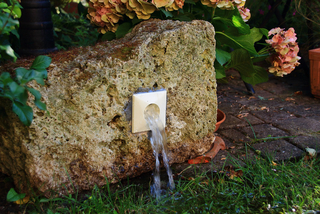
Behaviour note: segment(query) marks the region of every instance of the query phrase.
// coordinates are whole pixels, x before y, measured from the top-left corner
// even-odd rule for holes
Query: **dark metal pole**
[[[50,0],[21,0],[22,11],[22,15],[19,20],[20,24],[19,30],[20,40],[20,48],[17,52],[23,55],[37,55],[44,54],[58,50],[55,46],[53,30],[53,25],[51,15],[50,4]]]

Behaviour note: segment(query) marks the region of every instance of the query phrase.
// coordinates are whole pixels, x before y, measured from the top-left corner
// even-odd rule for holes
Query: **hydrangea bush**
[[[115,35],[108,38],[119,38],[127,33],[140,21],[152,18],[168,19],[184,21],[201,20],[209,21],[214,27],[216,32],[216,60],[214,65],[217,79],[226,77],[225,70],[232,68],[238,70],[244,82],[254,85],[268,80],[268,73],[265,68],[255,65],[255,63],[267,59],[271,64],[268,71],[278,76],[282,76],[291,73],[299,63],[300,56],[297,56],[299,48],[296,42],[296,35],[292,27],[287,32],[284,29],[276,28],[269,31],[263,28],[251,28],[246,23],[251,17],[250,10],[245,7],[246,0],[140,0],[90,0],[88,12],[88,17],[92,24],[96,25],[100,33],[109,35],[115,33]],[[259,50],[256,46],[259,41]]]

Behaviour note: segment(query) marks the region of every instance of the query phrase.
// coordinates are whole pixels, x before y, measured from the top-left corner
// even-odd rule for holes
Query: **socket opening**
[[[145,109],[144,112],[144,117],[146,120],[146,115],[152,115],[155,119],[155,117],[159,117],[160,113],[160,109],[158,105],[154,103],[149,104]],[[154,115],[155,114],[157,115]]]

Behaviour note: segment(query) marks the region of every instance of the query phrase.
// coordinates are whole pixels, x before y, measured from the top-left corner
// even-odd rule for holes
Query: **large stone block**
[[[40,91],[51,115],[34,108],[34,118],[30,127],[25,127],[11,110],[10,102],[2,100],[0,104],[0,128],[1,132],[0,147],[0,167],[1,171],[12,176],[16,184],[25,191],[30,187],[44,192],[51,189],[64,193],[66,188],[72,193],[72,188],[69,177],[75,187],[84,190],[92,188],[96,183],[99,187],[107,182],[115,182],[119,179],[135,176],[153,169],[155,163],[150,143],[150,132],[132,134],[131,129],[131,103],[133,94],[142,91],[166,89],[167,95],[166,129],[170,163],[178,163],[202,154],[209,149],[211,144],[210,135],[215,129],[217,107],[216,84],[214,67],[215,53],[215,33],[212,25],[204,21],[183,22],[171,21],[149,20],[138,25],[125,38],[109,42],[103,42],[91,47],[78,48],[77,57],[71,60],[53,61],[48,73],[48,80],[43,88],[34,83],[30,84]]]

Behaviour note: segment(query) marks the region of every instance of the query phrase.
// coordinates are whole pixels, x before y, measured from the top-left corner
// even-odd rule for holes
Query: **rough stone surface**
[[[151,20],[140,24],[124,38],[116,41],[100,43],[93,47],[79,48],[78,56],[71,61],[52,62],[45,87],[32,86],[39,89],[47,106],[50,115],[35,109],[34,120],[30,127],[24,127],[12,111],[9,104],[1,101],[0,107],[1,111],[0,126],[1,131],[0,146],[0,170],[12,176],[16,185],[25,190],[30,187],[44,192],[50,188],[65,194],[65,188],[72,192],[69,176],[74,186],[81,190],[91,189],[96,183],[99,187],[107,182],[115,182],[120,179],[139,175],[154,168],[154,159],[150,144],[150,132],[131,134],[131,99],[133,94],[138,92],[163,89],[167,89],[167,122],[166,131],[168,138],[168,144],[170,163],[179,163],[202,154],[211,146],[210,135],[215,129],[217,104],[215,72],[213,66],[215,58],[215,43],[213,26],[207,22],[201,21],[186,22]]]

